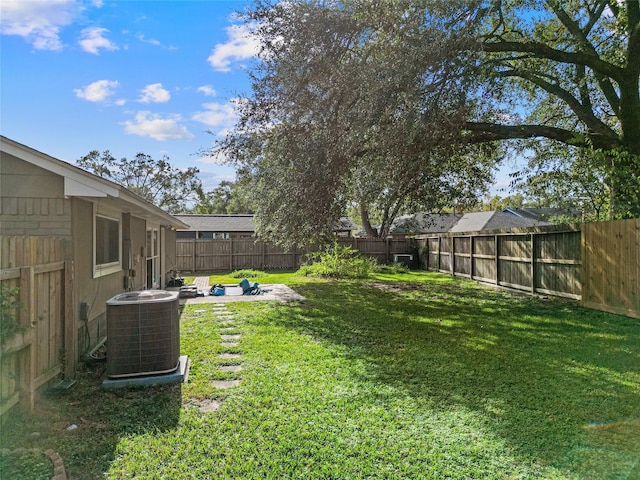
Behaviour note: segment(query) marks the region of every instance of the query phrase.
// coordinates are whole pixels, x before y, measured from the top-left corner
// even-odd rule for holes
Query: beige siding
[[[3,152],[0,155],[0,219],[3,235],[54,236],[71,242],[71,201],[64,198],[64,185],[61,177]],[[71,255],[67,245],[66,250],[66,256]]]
[[[146,236],[146,221],[137,217],[132,216],[125,214],[124,218],[128,218],[128,231],[123,231],[123,240],[124,244],[123,255],[123,266],[124,270],[132,270],[129,273],[129,285],[131,290],[141,290],[146,288],[146,263],[145,258]]]
[[[176,230],[165,229],[165,256],[163,264],[164,264],[163,278],[167,281],[170,276],[169,273],[172,270],[177,270],[176,257]]]
[[[124,291],[124,272],[122,271],[93,279],[93,203],[74,198],[73,203],[73,237],[76,286],[76,299],[79,322],[78,339],[79,351],[81,355],[92,348],[106,336],[106,301],[115,295]],[[87,321],[80,316],[81,303],[87,303]]]

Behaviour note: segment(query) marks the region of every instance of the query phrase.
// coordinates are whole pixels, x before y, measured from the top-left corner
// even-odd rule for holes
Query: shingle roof
[[[350,217],[341,217],[338,221],[334,229],[335,230],[354,230],[358,229],[358,227],[353,221]]]
[[[453,232],[469,232],[487,230],[492,230],[514,228],[523,228],[539,226],[550,225],[550,223],[525,217],[520,217],[513,214],[500,211],[489,211],[487,212],[479,212],[467,213],[448,231]]]
[[[202,215],[192,214],[177,215],[177,214],[173,216],[179,219],[190,227],[187,231],[202,231],[225,232],[255,232],[255,226],[254,215],[250,214],[242,215],[206,214]],[[353,230],[358,228],[352,220],[348,217],[343,217],[338,220],[335,230]]]
[[[449,231],[462,216],[458,214],[431,214],[417,213],[415,214],[405,215],[397,217],[394,221],[391,228],[391,233],[399,234],[402,233],[416,234],[429,233],[440,233]]]
[[[510,207],[503,210],[504,212],[511,213],[517,216],[530,218],[532,219],[545,221],[552,217],[563,216],[573,216],[581,214],[579,209],[555,208],[534,208],[524,207],[520,208]]]
[[[202,231],[225,232],[255,232],[254,215],[193,215],[173,215],[191,227],[186,231]]]

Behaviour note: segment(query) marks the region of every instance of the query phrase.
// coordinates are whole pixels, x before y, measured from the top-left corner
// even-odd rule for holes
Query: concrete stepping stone
[[[238,340],[241,338],[241,334],[222,334],[221,336],[222,340]]]
[[[236,387],[240,384],[241,380],[214,380],[210,382],[215,388],[217,388],[224,389]]]
[[[243,369],[242,365],[223,365],[219,367],[219,371],[220,370],[224,372],[238,372],[242,370]]]
[[[201,413],[209,413],[217,411],[222,405],[222,401],[213,399],[203,399],[205,400],[200,400],[196,403]]]
[[[221,341],[220,346],[225,347],[235,347],[239,346],[239,342],[222,342]]]
[[[235,359],[242,358],[244,354],[240,353],[232,353],[224,352],[219,354],[218,353],[218,357],[222,359]]]
[[[217,322],[221,325],[230,325],[235,323],[234,320],[230,319],[228,320],[224,320]]]

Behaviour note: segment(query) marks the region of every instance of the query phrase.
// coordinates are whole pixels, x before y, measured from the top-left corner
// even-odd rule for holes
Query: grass
[[[85,371],[76,388],[64,396],[45,398],[34,415],[17,415],[2,426],[2,447],[54,448],[64,459],[70,478],[257,478],[319,478],[640,479],[640,327],[638,320],[582,309],[573,303],[516,296],[440,275],[415,272],[403,274],[380,274],[366,281],[318,281],[290,274],[264,278],[263,283],[288,283],[308,299],[303,305],[260,302],[227,304],[236,319],[235,329],[224,333],[242,333],[239,347],[220,347],[221,329],[209,304],[187,305],[181,318],[181,351],[193,360],[188,384],[110,392],[99,391],[100,367]],[[240,387],[220,391],[210,380],[241,378]],[[222,403],[218,411],[203,414],[199,407],[212,398]],[[224,363],[242,363],[242,372],[222,372],[217,368]],[[226,360],[216,357],[221,351],[243,352],[243,359]],[[80,425],[76,431],[65,430],[71,422]],[[36,430],[42,434],[34,440],[29,435]],[[211,281],[227,283],[222,276]]]
[[[0,478],[15,480],[49,480],[52,478],[54,471],[53,465],[49,459],[41,452],[24,450],[26,451],[4,452],[0,452]]]

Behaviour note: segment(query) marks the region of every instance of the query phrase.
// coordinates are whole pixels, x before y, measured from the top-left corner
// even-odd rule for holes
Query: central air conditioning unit
[[[146,290],[119,294],[107,301],[107,374],[110,379],[118,379],[167,374],[177,371],[180,362],[179,315],[179,293],[156,290]]]

